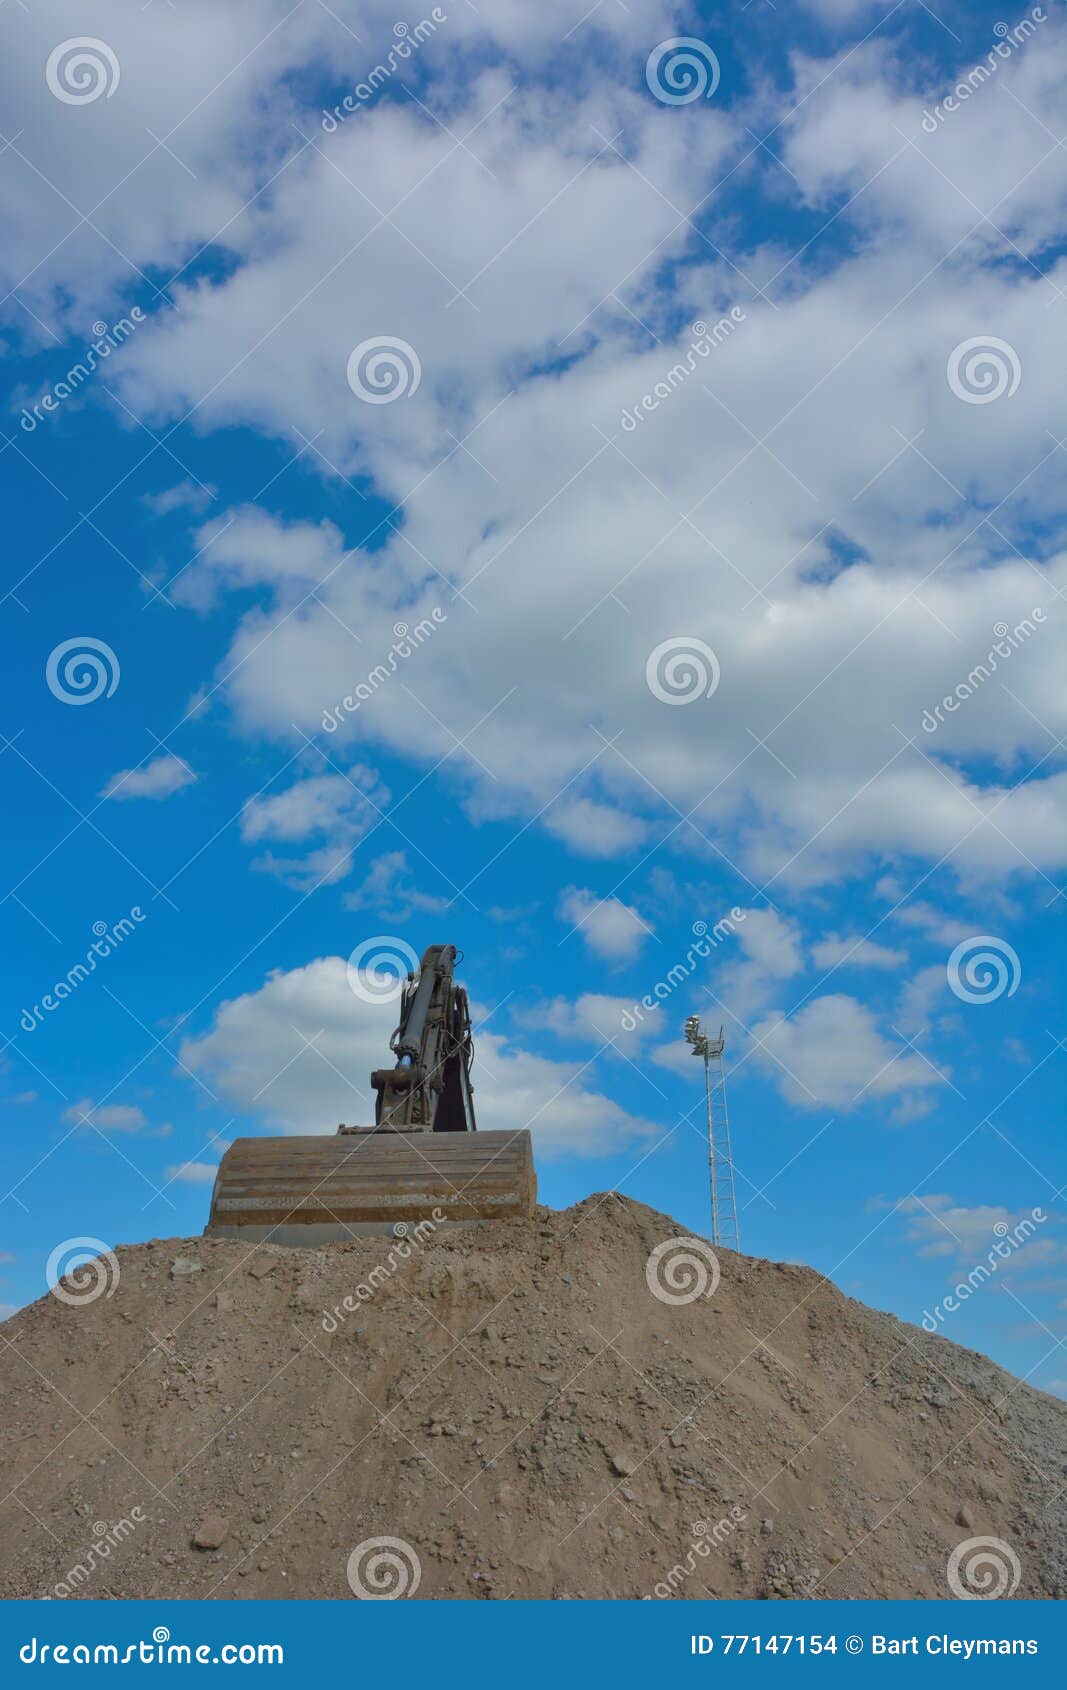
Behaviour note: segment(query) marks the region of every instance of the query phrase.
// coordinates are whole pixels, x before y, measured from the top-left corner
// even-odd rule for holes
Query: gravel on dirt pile
[[[4,1470],[0,1591],[2,1596],[349,1598],[359,1588],[434,1598],[946,1597],[950,1555],[971,1538],[996,1537],[1018,1561],[1018,1598],[1067,1594],[1067,1405],[1017,1381],[983,1357],[849,1299],[814,1271],[719,1251],[719,1284],[702,1256],[687,1268],[671,1244],[649,1271],[649,1254],[682,1234],[670,1219],[611,1193],[525,1223],[501,1223],[305,1250],[191,1238],[120,1248],[113,1294],[71,1303],[49,1294],[0,1327],[0,1439]]]

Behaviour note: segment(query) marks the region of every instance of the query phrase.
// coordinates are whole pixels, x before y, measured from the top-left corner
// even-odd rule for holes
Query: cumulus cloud
[[[165,754],[141,766],[121,771],[110,778],[102,793],[101,797],[124,801],[139,798],[163,799],[195,782],[198,777],[186,762],[176,755]]]
[[[813,943],[811,950],[812,959],[819,968],[828,969],[844,966],[882,970],[898,970],[907,964],[907,953],[875,942],[860,935],[845,935],[831,934]]]
[[[579,931],[587,947],[600,957],[614,963],[622,963],[636,956],[652,931],[635,908],[612,896],[600,898],[591,890],[572,887],[562,892],[557,909],[558,916]]]
[[[439,914],[448,909],[450,901],[447,897],[426,893],[415,886],[406,854],[402,849],[384,853],[373,861],[367,874],[359,888],[344,895],[344,907],[349,910],[373,909],[384,919],[399,923],[408,922],[415,914]]]
[[[273,972],[260,989],[222,1004],[206,1034],[182,1041],[181,1060],[193,1072],[201,1075],[237,1109],[276,1128],[295,1133],[331,1133],[340,1121],[368,1125],[374,1121],[374,1099],[369,1074],[388,1060],[388,1040],[396,1021],[396,1003],[367,1004],[356,998],[348,983],[344,960],[326,956],[295,970]],[[473,1076],[479,1125],[491,1129],[531,1128],[539,1154],[590,1157],[612,1153],[627,1144],[657,1137],[660,1129],[592,1089],[589,1068],[534,1055],[509,1040],[484,1030],[476,1033],[476,1061]]]
[[[164,1172],[168,1181],[195,1184],[213,1184],[219,1165],[200,1161],[189,1161],[184,1163],[169,1165]]]
[[[374,771],[356,764],[344,773],[304,776],[277,793],[255,795],[246,802],[241,815],[241,837],[248,844],[308,845],[308,849],[300,856],[277,856],[270,848],[253,862],[256,868],[279,876],[298,889],[308,890],[343,879],[351,871],[354,849],[382,816],[391,796]]]
[[[679,845],[722,848],[750,876],[782,887],[821,884],[883,856],[950,863],[966,880],[1051,870],[1067,861],[1067,776],[1037,764],[1067,722],[1055,651],[1064,557],[1033,555],[1033,522],[1060,509],[1054,457],[1066,332],[1033,268],[992,263],[999,218],[1024,255],[1052,240],[1067,193],[1067,162],[1038,158],[1056,124],[1066,32],[1056,19],[996,72],[1000,81],[931,137],[921,130],[922,105],[941,91],[909,58],[872,41],[841,61],[794,60],[795,84],[758,97],[780,117],[798,106],[780,141],[810,210],[834,209],[836,245],[818,238],[783,265],[757,243],[729,268],[676,212],[753,152],[746,107],[703,102],[679,115],[652,102],[631,73],[651,22],[546,5],[544,24],[506,13],[448,24],[450,49],[477,45],[476,70],[455,78],[440,36],[421,50],[465,146],[403,99],[380,99],[328,137],[295,104],[296,67],[358,72],[366,55],[321,8],[301,8],[227,85],[227,98],[174,116],[192,169],[206,168],[208,195],[159,152],[103,210],[107,235],[141,262],[185,261],[215,229],[227,262],[173,282],[179,312],[161,313],[122,349],[121,392],[134,411],[166,421],[193,410],[202,429],[237,423],[315,443],[307,462],[402,507],[366,550],[334,524],[238,505],[202,528],[172,595],[195,609],[224,605],[233,627],[219,688],[248,734],[316,733],[323,711],[350,690],[360,649],[387,651],[395,624],[447,599],[450,622],[419,654],[419,690],[438,722],[401,686],[371,698],[338,735],[431,762],[455,750],[455,721],[482,726],[455,758],[481,803],[543,824],[581,853],[608,856],[680,831]],[[136,69],[152,48],[124,35],[123,121],[89,131],[101,108],[59,116],[23,94],[18,105],[75,203],[94,202],[139,138]],[[954,347],[991,324],[1026,371],[1017,393],[994,406],[961,404],[945,376]],[[383,331],[410,342],[422,368],[418,390],[388,407],[362,405],[344,374],[353,345]],[[722,675],[714,695],[671,710],[645,682],[652,649],[690,628],[714,648]],[[930,738],[923,714],[986,656],[1000,623],[1013,626],[1041,605],[1049,621],[1010,661],[1012,699],[1000,671]],[[619,419],[686,357],[697,318],[714,322],[743,293],[746,320],[629,433]],[[193,6],[176,73],[194,95],[210,65],[240,60],[249,20],[233,17],[208,56],[194,49],[209,12]],[[598,54],[571,53],[568,85],[540,76],[549,42],[573,27]],[[762,157],[745,165],[753,200],[776,193]],[[90,277],[98,287],[114,262],[94,237]],[[817,0],[831,21],[860,13],[848,0]],[[83,159],[68,159],[66,121],[77,118]],[[706,212],[711,239],[731,214],[714,203]],[[974,505],[1001,510],[996,527],[974,521]],[[509,68],[519,41],[526,74],[516,87]]]
[[[172,1129],[169,1123],[153,1129],[144,1111],[137,1105],[107,1104],[96,1105],[90,1098],[86,1097],[68,1107],[61,1117],[66,1125],[95,1128],[104,1134],[137,1134],[159,1137],[168,1136]]]
[[[780,1011],[772,1012],[751,1029],[755,1044],[753,1059],[770,1073],[786,1100],[802,1108],[827,1107],[844,1112],[870,1098],[876,1099],[944,1084],[942,1076],[919,1054],[910,1052],[902,1041],[892,1042],[880,1032],[873,1012],[857,1000],[843,994],[830,994],[813,1000],[789,1019]]]

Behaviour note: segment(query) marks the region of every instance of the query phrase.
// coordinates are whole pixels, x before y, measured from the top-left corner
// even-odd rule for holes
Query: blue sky
[[[3,979],[0,1109],[4,1164],[0,1299],[15,1306],[42,1293],[48,1253],[69,1237],[121,1242],[200,1231],[220,1150],[240,1132],[329,1130],[368,1113],[367,1072],[384,1058],[394,1005],[365,1005],[348,987],[344,959],[364,941],[457,943],[480,1021],[476,1100],[483,1126],[533,1124],[544,1201],[560,1206],[612,1185],[705,1231],[706,1170],[699,1074],[679,1036],[688,1013],[725,1025],[743,1243],[751,1253],[813,1264],[859,1298],[915,1321],[1035,1208],[1035,1232],[942,1329],[1048,1389],[1067,1390],[1061,993],[1067,798],[1061,644],[1067,156],[1057,143],[1067,30],[1059,4],[1008,16],[986,6],[813,0],[791,7],[441,7],[442,20],[305,3],[96,8],[88,85],[45,66],[88,27],[77,6],[4,10],[5,424]],[[657,98],[650,55],[690,37],[710,96]],[[124,938],[53,1010],[34,1008],[121,921]],[[715,926],[743,912],[690,973],[694,921]],[[104,677],[66,667],[60,646],[89,639]],[[629,1032],[625,1011],[671,977],[660,1007]],[[387,384],[352,353],[386,339]],[[996,967],[968,987],[966,958],[991,950]]]

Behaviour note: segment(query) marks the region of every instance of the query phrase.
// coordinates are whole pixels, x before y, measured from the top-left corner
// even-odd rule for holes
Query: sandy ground
[[[431,1598],[948,1597],[951,1554],[973,1538],[996,1537],[1002,1548],[964,1551],[957,1580],[1005,1582],[1018,1598],[1067,1594],[1067,1405],[1017,1382],[983,1357],[860,1305],[808,1269],[719,1252],[719,1284],[702,1258],[687,1270],[673,1221],[611,1194],[532,1221],[437,1232],[429,1241],[375,1239],[310,1251],[181,1238],[120,1249],[106,1293],[67,1303],[50,1294],[0,1327],[0,1446],[3,1452],[0,1591],[2,1596],[351,1598],[353,1590]]]

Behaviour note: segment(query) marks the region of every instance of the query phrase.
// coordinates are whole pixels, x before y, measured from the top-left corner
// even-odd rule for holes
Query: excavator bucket
[[[315,1245],[430,1222],[435,1225],[526,1217],[533,1213],[537,1192],[529,1131],[476,1131],[471,1076],[473,1049],[467,993],[454,980],[455,946],[430,946],[402,989],[400,1022],[390,1041],[397,1065],[370,1075],[377,1101],[374,1127],[340,1127],[334,1136],[235,1139],[223,1158],[214,1185],[207,1235],[299,1245]]]
[[[437,1224],[530,1217],[536,1202],[536,1182],[529,1131],[492,1131],[472,1133],[398,1132],[368,1130],[328,1136],[236,1139],[226,1152],[216,1178],[206,1235],[293,1245],[317,1245],[371,1233],[391,1232],[400,1222],[409,1229],[426,1219]]]

